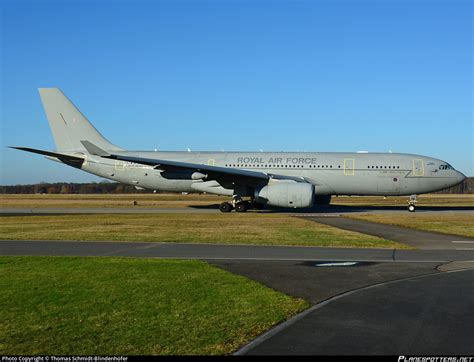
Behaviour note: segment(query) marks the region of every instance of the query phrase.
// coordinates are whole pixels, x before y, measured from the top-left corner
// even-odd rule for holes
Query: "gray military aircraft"
[[[461,183],[466,177],[446,162],[434,158],[412,154],[360,152],[356,153],[268,152],[223,152],[127,151],[111,143],[100,134],[88,120],[58,88],[40,88],[39,91],[56,145],[56,152],[23,147],[11,147],[43,155],[48,158],[108,179],[146,189],[180,192],[194,192],[224,195],[232,198],[230,202],[223,202],[220,206],[221,212],[244,212],[251,208],[260,208],[266,205],[289,208],[306,208],[318,204],[330,204],[331,195],[410,195],[408,211],[415,211],[416,195],[440,190]]]

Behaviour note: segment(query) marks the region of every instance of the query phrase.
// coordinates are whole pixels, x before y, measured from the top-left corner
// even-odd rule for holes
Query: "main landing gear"
[[[219,209],[222,213],[231,212],[233,208],[232,204],[228,202],[224,202],[220,204]]]
[[[263,207],[263,205],[255,202],[253,200],[251,201],[245,201],[239,198],[235,198],[230,202],[224,202],[220,204],[219,209],[219,210],[224,213],[230,212],[234,209],[237,212],[245,212],[250,209],[256,209],[261,210]]]
[[[415,212],[416,208],[417,199],[416,195],[411,195],[409,200],[408,203],[408,211],[411,212]]]
[[[234,208],[236,212],[246,212],[251,206],[250,202],[246,201],[239,201],[237,202],[231,202],[233,203],[227,202],[220,203],[219,210],[224,213],[231,212]]]

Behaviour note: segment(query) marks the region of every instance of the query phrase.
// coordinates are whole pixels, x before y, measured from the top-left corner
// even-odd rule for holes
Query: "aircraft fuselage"
[[[429,157],[411,154],[387,153],[324,153],[300,152],[296,153],[278,152],[274,153],[266,152],[142,152],[123,151],[116,154],[136,157],[153,158],[256,171],[303,178],[315,186],[315,195],[381,195],[386,196],[419,194],[437,191],[454,185],[464,180],[465,176],[457,171],[444,161]],[[87,160],[82,166],[83,170],[108,179],[148,189],[179,192],[197,192],[196,185],[205,181],[193,180],[189,173],[177,172],[165,172],[146,165],[116,160],[109,160],[98,157],[87,155]]]

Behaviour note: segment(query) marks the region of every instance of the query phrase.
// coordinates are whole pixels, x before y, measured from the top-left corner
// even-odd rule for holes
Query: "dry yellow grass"
[[[37,194],[22,194],[16,195],[4,194],[0,196],[0,207],[5,208],[52,208],[56,207],[77,208],[81,207],[114,208],[125,208],[130,207],[137,208],[180,208],[196,206],[205,206],[219,203],[228,199],[220,196],[192,194],[187,195],[177,194],[47,194],[43,195]],[[138,205],[133,205],[135,200]]]
[[[443,233],[470,237],[474,237],[474,214],[463,214],[459,213],[455,214],[439,213],[429,215],[421,213],[415,213],[399,214],[392,213],[388,214],[357,214],[347,215],[347,217],[381,223],[406,227],[420,230],[438,232]]]
[[[344,230],[285,215],[267,214],[217,214],[120,214],[41,216],[13,216],[0,218],[0,240],[57,240],[118,241],[175,242],[235,244],[321,246],[334,247],[404,248],[407,246],[372,236]]]
[[[35,195],[31,194],[2,194],[0,198],[0,208],[35,208],[62,207],[77,208],[81,207],[114,208],[182,208],[199,206],[203,207],[218,204],[229,199],[222,196],[193,194],[186,195],[178,194],[58,194]],[[385,199],[379,196],[365,197],[356,197],[340,196],[332,198],[332,204],[336,205],[361,206],[406,206],[408,197],[389,197]],[[418,196],[419,206],[442,206],[447,207],[474,206],[474,195],[454,195],[428,194]],[[138,205],[133,205],[135,200]]]

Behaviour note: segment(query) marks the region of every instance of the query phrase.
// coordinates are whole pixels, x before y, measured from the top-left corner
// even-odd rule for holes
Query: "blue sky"
[[[413,153],[436,157],[447,161],[467,175],[474,175],[473,120],[472,2],[468,0],[409,0],[242,1],[40,1],[2,0],[0,4],[1,115],[0,184],[70,181],[98,181],[96,177],[47,160],[40,156],[7,149],[7,144],[53,150],[55,146],[37,92],[37,87],[59,87],[110,141],[128,149],[194,150],[293,151],[387,151]]]

